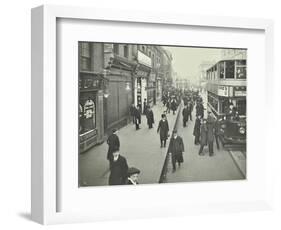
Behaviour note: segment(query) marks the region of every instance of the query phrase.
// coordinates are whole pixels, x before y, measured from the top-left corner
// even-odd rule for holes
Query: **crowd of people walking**
[[[216,141],[217,149],[219,149],[218,128],[217,121],[210,111],[206,112],[208,116],[204,117],[206,108],[205,109],[203,100],[198,91],[186,90],[178,90],[174,89],[163,92],[162,100],[163,106],[163,111],[157,127],[157,133],[159,134],[160,144],[160,148],[167,148],[167,140],[170,138],[169,144],[167,152],[171,158],[173,172],[175,172],[178,165],[179,168],[184,161],[183,155],[185,151],[183,138],[179,135],[176,129],[173,128],[171,138],[169,133],[170,129],[167,117],[171,112],[171,116],[175,115],[180,104],[184,105],[181,111],[182,117],[182,124],[184,128],[194,124],[193,128],[194,144],[199,146],[198,154],[202,157],[205,146],[208,146],[209,156],[213,156],[214,154],[213,142]],[[118,185],[129,184],[134,185],[138,184],[138,175],[140,174],[140,170],[134,167],[129,167],[126,158],[120,154],[120,142],[117,129],[113,129],[111,134],[107,139],[108,149],[107,158],[109,162],[110,168],[109,185]],[[146,117],[147,125],[149,130],[152,129],[155,122],[153,110],[145,98],[143,105],[136,105],[132,104],[130,108],[130,114],[132,122],[137,130],[141,129],[142,117]],[[196,121],[191,123],[188,121],[193,121],[192,115],[195,108]]]

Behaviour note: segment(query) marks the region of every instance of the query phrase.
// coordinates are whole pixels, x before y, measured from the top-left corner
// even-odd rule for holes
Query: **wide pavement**
[[[155,123],[153,129],[148,129],[146,117],[142,115],[141,129],[137,131],[132,123],[120,129],[118,134],[120,141],[120,152],[127,160],[129,167],[136,167],[140,169],[141,173],[139,177],[139,184],[158,183],[168,148],[160,148],[160,143],[159,134],[157,134],[157,127],[161,117],[161,115],[165,109],[161,103],[159,103],[152,108],[154,113]],[[109,169],[109,163],[106,158],[108,146],[105,141],[104,143],[91,149],[86,152],[79,155],[79,182],[80,186],[97,186],[108,185]],[[174,127],[177,115],[173,115],[171,111],[167,116],[171,132]],[[167,142],[168,147],[169,142]]]

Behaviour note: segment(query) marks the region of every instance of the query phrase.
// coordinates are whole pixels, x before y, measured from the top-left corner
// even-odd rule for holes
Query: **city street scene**
[[[247,107],[247,50],[235,48],[214,48],[152,45],[148,44],[130,44],[89,42],[79,41],[79,48],[79,145],[79,187],[94,186],[123,185],[132,185],[210,181],[241,180],[246,179]]]

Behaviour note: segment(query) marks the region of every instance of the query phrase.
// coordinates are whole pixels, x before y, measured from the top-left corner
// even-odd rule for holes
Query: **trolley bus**
[[[221,60],[211,67],[206,71],[207,83],[207,102],[208,110],[212,112],[218,120],[218,126],[219,135],[223,145],[229,144],[234,145],[246,145],[246,100],[247,86],[246,82],[247,68],[247,63],[245,59],[236,59],[234,60]]]

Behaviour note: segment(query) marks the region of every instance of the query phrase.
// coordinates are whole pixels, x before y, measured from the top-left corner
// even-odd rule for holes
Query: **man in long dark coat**
[[[177,103],[175,98],[173,98],[171,102],[171,108],[173,112],[174,115],[175,113],[175,112],[177,109]]]
[[[193,133],[193,134],[195,137],[195,139],[194,144],[196,145],[200,144],[200,131],[201,121],[201,117],[199,116],[197,116],[195,122]]]
[[[187,115],[187,121],[190,119],[192,122],[192,103],[190,100],[187,105],[187,113],[188,117]]]
[[[208,142],[209,156],[213,156],[214,154],[213,145],[214,139],[215,125],[215,121],[216,121],[214,117],[211,113],[212,112],[208,112],[207,123],[207,138]]]
[[[171,100],[168,98],[166,102],[166,112],[165,110],[166,113],[170,113],[171,105]]]
[[[127,177],[128,166],[126,158],[120,155],[119,151],[120,150],[116,148],[113,152],[113,157],[110,161],[110,168],[109,185],[121,185],[125,184]]]
[[[147,116],[147,122],[149,129],[153,128],[154,120],[154,116],[153,112],[150,107],[149,105],[147,108],[146,118]]]
[[[168,120],[167,122],[166,115],[164,114],[161,115],[162,118],[159,122],[158,128],[157,129],[157,133],[160,133],[160,140],[161,146],[159,147],[163,148],[161,147],[166,147],[166,141],[168,137],[169,127]]]
[[[173,132],[173,136],[172,136],[170,141],[168,153],[171,154],[172,159],[173,173],[176,169],[176,163],[178,163],[179,168],[180,166],[180,164],[183,163],[183,159],[184,147],[183,141],[181,137],[177,135],[177,131],[175,129]]]
[[[141,107],[139,104],[138,107],[135,111],[135,120],[136,130],[139,130],[140,129],[139,125],[141,124]]]
[[[113,129],[112,132],[112,134],[108,137],[107,142],[108,145],[107,160],[111,161],[109,160],[111,160],[113,156],[112,153],[113,155],[113,150],[117,148],[119,149],[120,147],[120,141],[118,136],[117,135],[117,129]]]
[[[218,119],[216,119],[214,130],[214,134],[217,148],[218,151],[220,149],[219,138],[219,131],[220,123]]]
[[[183,121],[183,127],[186,127],[186,123],[188,120],[188,111],[187,104],[182,111]]]
[[[147,112],[147,108],[148,104],[147,106],[147,101],[148,100],[144,99],[143,106],[143,113],[145,116]]]
[[[207,144],[207,136],[208,132],[207,127],[207,120],[205,119],[203,119],[203,121],[200,127],[200,144],[199,155],[202,155],[203,150],[204,146],[208,145]]]
[[[204,117],[204,107],[202,102],[199,102],[196,107],[196,114],[197,116],[200,115],[203,119]]]

